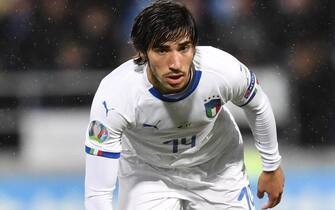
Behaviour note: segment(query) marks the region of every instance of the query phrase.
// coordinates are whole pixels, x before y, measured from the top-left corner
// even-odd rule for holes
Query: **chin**
[[[163,86],[162,86],[164,90],[163,90],[165,94],[171,94],[180,92],[184,90],[185,88],[185,84],[181,84],[175,85],[173,86],[167,83]]]
[[[168,92],[171,93],[177,93],[182,91],[185,89],[182,87],[171,87],[173,88],[169,88]]]

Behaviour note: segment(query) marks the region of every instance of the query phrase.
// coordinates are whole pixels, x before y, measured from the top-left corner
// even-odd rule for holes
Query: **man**
[[[143,10],[135,19],[131,34],[133,44],[138,53],[135,58],[124,63],[103,79],[93,100],[86,142],[86,199],[85,204],[87,209],[112,210],[112,194],[118,176],[119,184],[119,210],[176,209],[193,209],[198,210],[209,209],[239,209],[248,210],[255,209],[243,160],[243,144],[240,132],[232,116],[225,106],[229,100],[244,109],[255,138],[255,144],[262,157],[263,171],[259,177],[258,196],[263,198],[264,192],[268,194],[269,200],[262,209],[272,208],[280,202],[284,181],[284,176],[280,166],[281,157],[278,150],[275,121],[268,99],[258,84],[255,75],[236,59],[223,51],[212,47],[196,47],[198,37],[194,19],[185,6],[168,1],[157,1]]]

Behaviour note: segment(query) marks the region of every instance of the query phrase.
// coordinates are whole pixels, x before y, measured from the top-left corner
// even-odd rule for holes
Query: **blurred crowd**
[[[187,5],[194,15],[197,21],[200,34],[199,45],[210,45],[218,47],[232,54],[249,66],[262,66],[266,65],[275,66],[289,76],[292,86],[292,103],[290,107],[296,112],[292,118],[298,121],[300,141],[303,145],[316,144],[324,145],[335,144],[335,79],[335,27],[334,23],[335,17],[332,13],[335,3],[329,0],[277,0],[267,1],[245,0],[179,0]],[[95,1],[83,0],[79,1],[65,0],[0,0],[0,71],[36,71],[85,70],[89,71],[100,70],[109,71],[131,57],[135,53],[129,41],[129,36],[133,19],[138,12],[148,4],[151,0],[103,0]]]

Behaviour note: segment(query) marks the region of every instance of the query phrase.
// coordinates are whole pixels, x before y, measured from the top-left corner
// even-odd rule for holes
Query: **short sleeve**
[[[110,97],[110,94],[106,94],[104,86],[100,85],[96,93],[92,103],[89,122],[86,134],[85,149],[86,153],[97,156],[100,156],[110,158],[119,158],[121,150],[121,139],[123,131],[127,125],[127,121],[117,109],[113,102],[113,98]]]

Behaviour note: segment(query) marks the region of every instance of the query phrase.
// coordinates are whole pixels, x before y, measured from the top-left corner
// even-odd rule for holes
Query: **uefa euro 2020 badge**
[[[89,137],[90,139],[99,143],[102,143],[108,139],[109,132],[108,131],[108,130],[101,122],[97,121],[93,120],[95,121],[91,121],[89,129]]]

